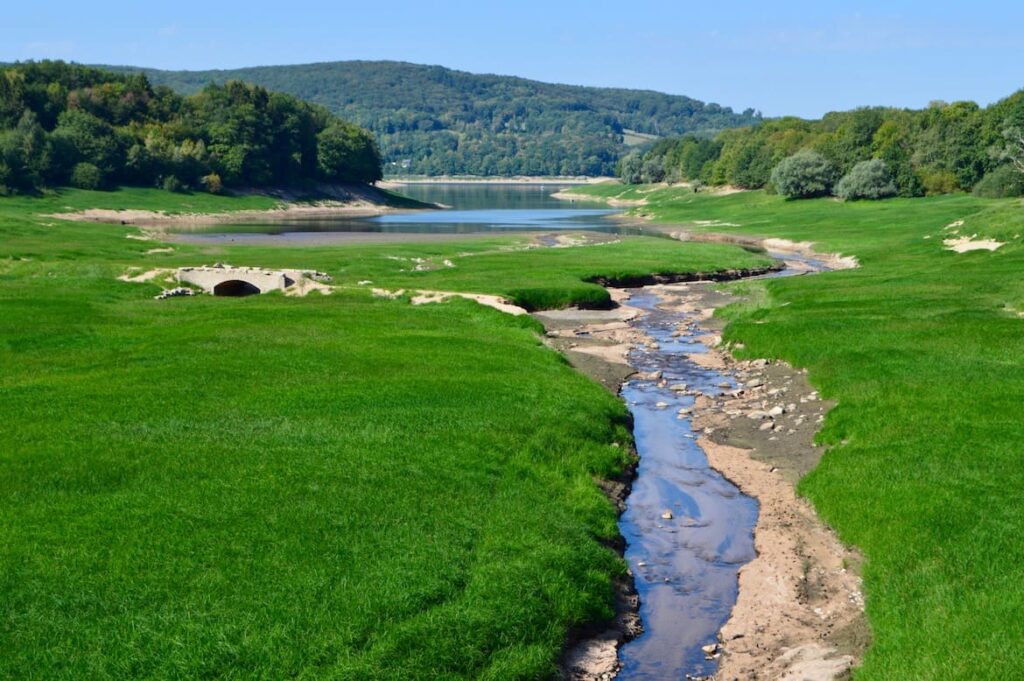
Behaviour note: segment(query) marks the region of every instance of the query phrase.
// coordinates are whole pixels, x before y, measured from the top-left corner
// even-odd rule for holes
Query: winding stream
[[[714,671],[717,662],[705,659],[701,646],[715,642],[717,632],[728,619],[737,595],[737,569],[754,558],[753,529],[757,519],[757,503],[711,468],[695,439],[690,420],[678,411],[694,406],[694,392],[713,394],[736,387],[731,379],[716,371],[702,368],[685,356],[707,350],[690,335],[672,336],[679,323],[688,324],[685,315],[660,311],[657,296],[640,288],[628,303],[647,312],[633,323],[657,343],[657,349],[641,346],[631,354],[631,363],[639,372],[661,372],[660,379],[629,380],[621,391],[635,419],[634,432],[640,463],[620,526],[628,546],[626,554],[640,599],[644,633],[620,649],[621,670],[618,679],[666,679],[708,675]]]

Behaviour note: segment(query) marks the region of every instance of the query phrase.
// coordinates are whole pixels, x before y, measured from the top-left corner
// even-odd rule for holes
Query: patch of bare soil
[[[478,303],[509,314],[516,315],[528,314],[527,310],[511,303],[507,300],[497,295],[455,292],[420,290],[411,299],[412,305],[418,305],[443,302],[454,297],[472,300]]]
[[[537,312],[533,316],[545,326],[548,345],[561,352],[575,368],[598,381],[616,395],[625,379],[636,371],[628,363],[628,355],[633,346],[653,342],[627,323],[643,311],[621,304],[613,310],[584,310],[575,308]],[[628,298],[628,292],[622,289],[609,289],[612,299],[618,303]]]
[[[219,213],[167,213],[162,211],[134,210],[90,209],[76,212],[60,213],[45,216],[64,220],[146,226],[172,226],[181,227],[268,221],[312,219],[342,216],[349,217],[369,217],[397,211],[393,208],[363,202],[347,203],[326,201],[315,204],[286,204],[267,210],[243,210]]]

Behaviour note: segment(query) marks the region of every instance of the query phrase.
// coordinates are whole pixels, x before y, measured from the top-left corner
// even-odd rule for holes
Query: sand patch
[[[418,305],[443,302],[453,297],[468,299],[508,314],[517,315],[528,314],[527,310],[511,303],[502,297],[494,295],[469,293],[421,290],[414,295],[411,301],[413,305]]]
[[[815,242],[808,241],[796,242],[788,239],[768,238],[760,241],[760,245],[767,250],[774,251],[784,254],[793,253],[803,257],[821,260],[829,269],[836,270],[851,269],[859,267],[859,262],[855,256],[846,256],[836,253],[820,253],[815,251]]]
[[[727,625],[720,632],[723,656],[717,679],[790,679],[830,681],[849,671],[856,659],[828,643],[828,637],[856,624],[862,615],[863,599],[859,578],[845,566],[854,557],[817,518],[807,501],[797,498],[791,485],[770,465],[753,460],[746,450],[718,444],[705,437],[698,440],[712,464],[744,492],[758,499],[761,508],[755,530],[756,558],[739,570],[740,596]]]
[[[976,234],[970,237],[963,237],[946,239],[942,240],[946,250],[963,253],[980,250],[995,251],[1006,243],[990,239],[978,239]]]

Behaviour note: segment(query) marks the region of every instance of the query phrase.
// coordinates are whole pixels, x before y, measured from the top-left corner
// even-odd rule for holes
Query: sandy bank
[[[739,571],[739,595],[728,622],[720,632],[720,668],[715,677],[723,680],[788,679],[827,681],[842,677],[861,660],[869,639],[860,579],[855,570],[861,561],[858,554],[841,543],[832,531],[819,520],[810,504],[795,494],[795,483],[818,464],[823,451],[813,443],[815,435],[833,403],[821,399],[801,371],[781,362],[761,360],[737,361],[716,342],[724,324],[713,316],[714,309],[737,299],[701,283],[660,287],[666,307],[696,315],[710,349],[701,363],[732,374],[741,387],[726,394],[698,396],[691,422],[711,465],[759,503],[759,514],[754,533],[757,557]]]
[[[164,211],[134,210],[89,209],[76,212],[60,213],[44,216],[66,220],[121,224],[152,227],[167,226],[183,227],[287,221],[312,220],[336,217],[369,217],[407,210],[367,203],[322,202],[315,204],[285,204],[266,210],[244,210],[214,213],[169,213]]]

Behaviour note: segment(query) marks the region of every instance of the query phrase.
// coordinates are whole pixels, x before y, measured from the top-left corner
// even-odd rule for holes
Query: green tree
[[[878,199],[895,196],[898,191],[890,170],[884,161],[877,159],[858,162],[836,185],[836,195],[845,200],[870,199]]]
[[[623,183],[628,184],[640,184],[643,180],[643,158],[641,154],[634,152],[625,156],[620,160],[617,174]]]
[[[104,175],[102,170],[94,164],[86,162],[80,162],[75,165],[70,175],[70,184],[75,187],[83,189],[96,190],[104,187]]]
[[[786,198],[807,198],[825,196],[829,194],[835,181],[836,173],[835,167],[820,153],[809,150],[803,150],[781,161],[772,172],[771,181],[777,191]]]
[[[318,168],[323,179],[330,181],[373,183],[382,179],[380,155],[375,143],[369,134],[355,126],[340,121],[329,126],[317,135],[317,150]]]

